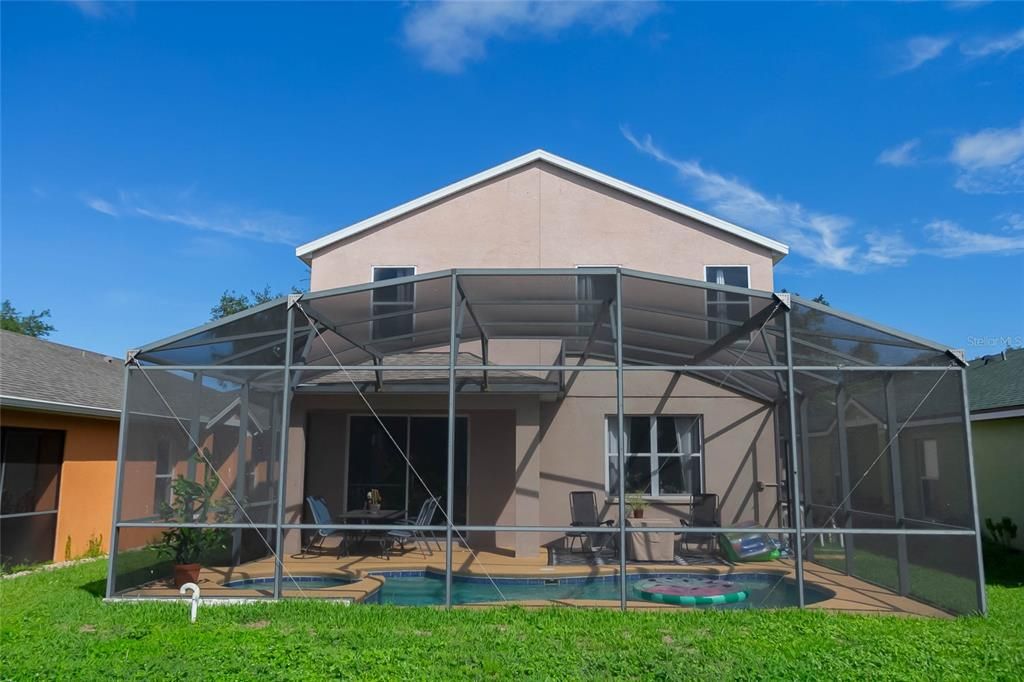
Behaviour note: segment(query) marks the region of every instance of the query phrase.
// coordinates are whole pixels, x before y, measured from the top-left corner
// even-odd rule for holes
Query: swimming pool
[[[501,596],[487,577],[457,576],[453,577],[453,604],[468,604],[486,602],[510,601],[579,599],[619,601],[619,585],[617,576],[598,576],[551,578],[496,578]],[[427,571],[375,572],[371,575],[385,578],[383,586],[367,599],[366,603],[406,605],[434,605],[445,602],[445,583],[443,574]],[[722,609],[781,608],[799,605],[796,582],[774,573],[738,573],[721,578],[743,588],[749,595],[744,602],[698,607]],[[632,601],[644,602],[633,591],[632,584],[640,580],[658,577],[697,578],[709,578],[708,574],[679,572],[627,574],[630,587],[626,597]],[[835,596],[830,590],[806,584],[805,589],[806,604],[813,604]]]
[[[282,581],[282,590],[315,589],[324,589],[349,585],[359,580],[354,578],[326,576],[283,576]],[[273,589],[274,577],[262,577],[235,580],[224,583],[223,587],[235,589]]]

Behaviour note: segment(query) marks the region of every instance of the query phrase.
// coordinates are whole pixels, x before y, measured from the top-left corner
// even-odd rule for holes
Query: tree
[[[282,294],[273,294],[268,284],[261,290],[252,289],[248,294],[240,294],[233,290],[225,290],[221,295],[218,304],[211,309],[211,320],[216,320],[240,312],[284,295]]]
[[[9,299],[4,299],[2,303],[2,313],[0,313],[0,329],[38,338],[45,337],[55,331],[55,327],[46,320],[50,317],[50,309],[45,309],[37,313],[34,309],[28,314],[22,315],[14,307]]]

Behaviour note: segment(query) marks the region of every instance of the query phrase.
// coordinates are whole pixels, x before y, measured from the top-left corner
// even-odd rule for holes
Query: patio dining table
[[[353,522],[366,524],[379,523],[388,523],[396,521],[405,516],[405,510],[395,509],[382,509],[375,511],[367,509],[354,509],[336,515],[337,520],[342,523]],[[351,544],[349,540],[349,533],[345,533],[344,550],[346,554],[353,546],[359,546],[372,531],[352,531],[356,536]]]

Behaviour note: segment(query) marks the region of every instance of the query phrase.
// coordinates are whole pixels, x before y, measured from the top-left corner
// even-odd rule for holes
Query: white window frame
[[[919,464],[919,483],[921,498],[921,512],[923,517],[933,520],[938,520],[937,516],[931,513],[935,511],[928,509],[928,487],[937,484],[941,477],[939,449],[938,438],[928,438],[917,441],[920,443],[918,452]],[[935,476],[929,476],[927,471],[928,447],[929,442],[934,444],[935,468],[936,466]]]
[[[166,491],[167,495],[165,499],[155,499],[156,504],[164,503],[171,504],[173,496],[173,484],[175,476],[175,463],[172,457],[171,442],[165,438],[159,438],[157,444],[157,453],[154,471],[154,498],[157,498],[156,492],[159,488],[159,481],[166,479],[167,483]],[[166,459],[167,471],[161,474],[159,464],[161,455],[159,450],[166,449]],[[158,514],[161,512],[158,506],[154,511]]]
[[[708,272],[709,268],[743,268],[746,272],[746,279],[747,283],[745,288],[751,288],[751,266],[748,264],[705,264],[703,267],[703,279],[705,283],[717,283],[708,281]],[[707,299],[712,290],[705,290],[705,315],[707,311],[707,306],[712,303]],[[711,336],[711,326],[713,323],[709,320],[706,324],[706,335],[710,340]],[[750,309],[751,303],[748,298],[747,305],[747,316],[750,317]],[[746,339],[740,338],[736,341],[749,341],[749,335]],[[716,304],[726,305],[726,302],[721,302],[715,301]]]
[[[651,493],[642,496],[646,499],[657,501],[690,502],[695,495],[703,494],[706,490],[706,463],[703,418],[703,414],[624,414],[624,421],[633,418],[648,418],[650,422],[650,439],[651,447],[649,452],[624,452],[625,459],[633,456],[649,457],[651,470]],[[661,453],[657,451],[657,418],[686,419],[694,419],[698,432],[699,449],[688,456],[698,458],[700,463],[700,491],[681,494],[661,494],[658,466],[658,457],[674,456],[684,457],[686,453]],[[617,449],[613,450],[611,436],[613,428],[617,430],[617,414],[605,415],[602,425],[604,432],[604,464],[605,490],[610,500],[617,500],[619,491],[610,489],[610,480],[609,471],[611,460],[618,457]],[[619,471],[620,476],[625,474]]]
[[[617,268],[621,267],[620,265],[602,264],[577,264],[574,269],[591,268]],[[577,305],[575,313],[575,318],[576,322],[582,322],[581,307]],[[579,288],[579,275],[577,275],[576,292],[577,299],[580,295]],[[579,327],[577,327],[576,331],[578,334]]]
[[[370,282],[376,283],[375,273],[379,269],[412,269],[412,274],[406,276],[414,276],[418,273],[416,265],[390,265],[382,264],[380,265],[371,265]],[[414,284],[412,289],[413,293],[412,301],[409,304],[411,308],[412,324],[412,332],[415,333],[416,321],[415,313],[416,307],[416,288]],[[393,305],[397,308],[398,303],[384,302],[379,303],[374,301],[374,293],[371,289],[370,300],[370,314],[371,318],[375,316],[374,305]],[[374,329],[375,321],[371,321],[369,338],[371,344],[377,338],[374,334]]]

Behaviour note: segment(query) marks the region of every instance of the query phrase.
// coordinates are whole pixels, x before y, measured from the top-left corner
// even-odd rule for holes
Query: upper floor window
[[[750,315],[750,306],[749,299],[746,295],[728,292],[707,290],[708,338],[712,340],[718,339],[747,320]],[[743,266],[705,266],[705,280],[710,283],[749,288],[749,266]]]
[[[373,339],[380,339],[406,335],[413,333],[414,285],[410,283],[380,287],[372,290],[371,314],[373,318],[371,335]],[[416,270],[414,266],[373,266],[373,281],[377,282],[414,276]]]

